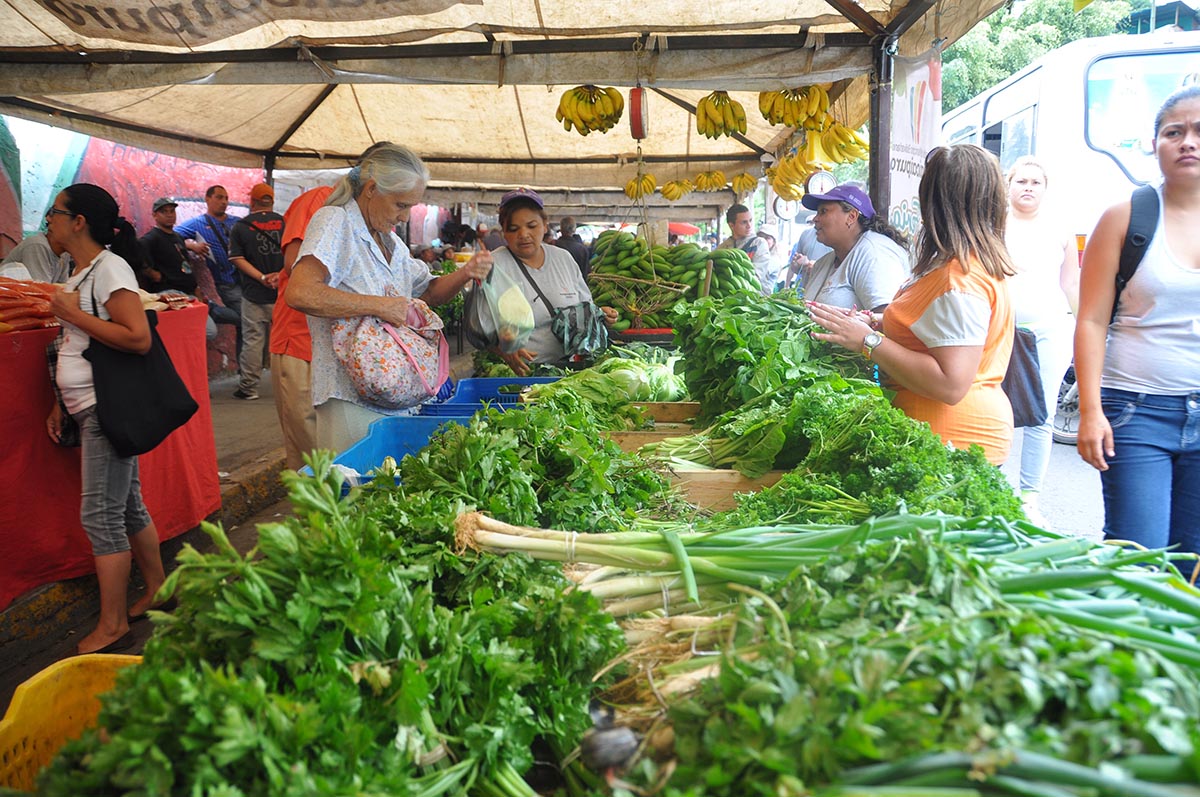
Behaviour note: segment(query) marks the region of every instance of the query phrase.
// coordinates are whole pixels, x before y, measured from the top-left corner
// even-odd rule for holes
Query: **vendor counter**
[[[0,611],[26,591],[41,585],[94,572],[90,544],[80,524],[80,449],[57,447],[46,434],[45,422],[53,402],[44,349],[59,331],[55,328],[0,334],[0,517]],[[173,363],[199,406],[196,414],[155,449],[139,458],[143,498],[163,540],[180,535],[220,508],[221,498],[207,376],[205,334],[206,306],[199,305],[158,313],[158,329]]]

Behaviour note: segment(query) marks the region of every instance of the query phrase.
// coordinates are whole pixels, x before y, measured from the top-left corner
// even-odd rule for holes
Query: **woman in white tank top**
[[[1159,192],[1159,223],[1136,272],[1123,290],[1113,318],[1116,274],[1132,208],[1128,199],[1106,210],[1085,250],[1075,345],[1075,363],[1080,403],[1078,449],[1083,459],[1101,471],[1106,517],[1106,537],[1131,540],[1152,548],[1175,545],[1183,552],[1200,553],[1200,238],[1194,234],[1200,227],[1200,85],[1177,90],[1164,104],[1154,122],[1154,148],[1164,180]],[[1186,575],[1192,576],[1194,561],[1179,562]]]

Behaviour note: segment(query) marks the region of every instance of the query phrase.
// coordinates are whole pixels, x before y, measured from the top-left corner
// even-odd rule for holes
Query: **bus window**
[[[1085,139],[1091,148],[1111,156],[1132,181],[1144,183],[1156,180],[1159,172],[1152,145],[1154,116],[1164,100],[1177,89],[1200,79],[1200,65],[1195,52],[1166,52],[1162,53],[1131,53],[1099,58],[1089,66],[1086,76]]]
[[[1033,134],[1036,112],[1036,106],[1030,106],[996,124],[985,129],[982,146],[997,155],[1003,170],[1007,171],[1019,157],[1031,154],[1033,150]]]

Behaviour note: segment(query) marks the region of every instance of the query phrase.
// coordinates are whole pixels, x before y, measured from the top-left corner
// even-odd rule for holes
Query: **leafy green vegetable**
[[[358,794],[475,794],[533,796],[520,775],[531,767],[534,739],[546,740],[561,757],[591,723],[586,709],[592,673],[619,649],[619,631],[590,595],[565,589],[562,576],[551,568],[519,557],[503,562],[460,557],[458,586],[474,588],[445,591],[431,576],[447,566],[427,527],[410,548],[406,527],[386,525],[363,504],[339,500],[340,482],[326,457],[313,461],[315,478],[287,474],[296,518],[260,527],[258,548],[242,557],[216,526],[205,526],[218,550],[204,555],[186,547],[165,589],[179,589],[180,608],[161,618],[140,666],[122,671],[117,689],[105,699],[100,720],[110,738],[103,743],[95,730],[67,745],[39,781],[41,795],[203,794],[210,795]]]
[[[797,296],[790,292],[765,297],[739,292],[722,299],[706,298],[693,302],[679,302],[673,309],[674,339],[684,358],[680,364],[689,394],[700,401],[700,422],[708,422],[725,412],[736,409],[751,400],[811,374],[839,373],[844,376],[870,379],[874,373],[871,364],[862,358],[811,338],[811,333],[818,328]]]

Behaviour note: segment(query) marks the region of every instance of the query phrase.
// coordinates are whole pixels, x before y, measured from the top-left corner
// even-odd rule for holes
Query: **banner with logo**
[[[889,215],[892,225],[910,235],[914,235],[920,225],[918,190],[928,152],[938,145],[941,121],[941,51],[936,48],[916,57],[898,57],[894,59],[892,117],[891,163],[891,206]]]

